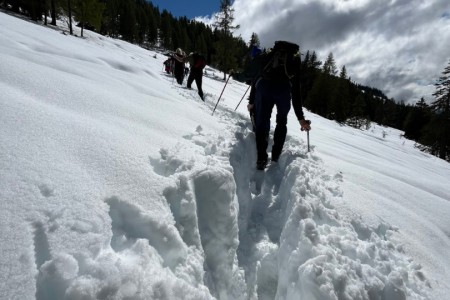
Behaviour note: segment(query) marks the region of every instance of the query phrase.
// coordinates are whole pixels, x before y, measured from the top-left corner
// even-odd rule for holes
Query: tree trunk
[[[71,0],[68,0],[68,9],[69,25],[70,35],[73,35],[72,22],[72,17],[71,4]]]
[[[43,2],[44,18],[44,25],[48,26],[46,25],[48,25],[47,19],[48,17],[48,13],[47,0],[42,0]]]
[[[56,6],[55,4],[56,0],[51,0],[51,19],[52,17],[51,25],[56,26]]]

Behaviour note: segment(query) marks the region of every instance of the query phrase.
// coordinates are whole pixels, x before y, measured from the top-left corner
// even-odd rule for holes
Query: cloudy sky
[[[235,24],[240,24],[240,29],[235,32],[248,41],[253,31],[257,33],[263,46],[270,47],[275,40],[285,39],[299,43],[303,50],[315,50],[322,62],[331,51],[339,68],[345,65],[348,73],[353,81],[381,89],[388,97],[414,104],[422,96],[428,101],[434,100],[431,94],[435,91],[433,84],[450,61],[450,0],[444,0],[276,0],[236,0],[233,5],[235,10]]]

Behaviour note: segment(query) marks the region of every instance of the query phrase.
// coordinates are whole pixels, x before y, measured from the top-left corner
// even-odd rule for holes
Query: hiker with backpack
[[[300,92],[300,62],[299,46],[290,42],[282,41],[276,41],[272,50],[267,52],[261,53],[252,60],[248,68],[243,73],[233,74],[235,79],[241,81],[251,81],[253,92],[250,96],[248,110],[254,112],[254,121],[257,152],[257,162],[256,166],[258,170],[264,170],[268,162],[268,156],[267,151],[272,111],[275,105],[277,108],[276,125],[274,133],[272,150],[271,155],[271,161],[277,162],[281,154],[284,144],[287,132],[287,117],[291,107],[291,102],[298,120],[300,124],[301,130],[309,131],[311,129],[309,120],[305,120],[302,108],[302,104]]]
[[[184,75],[185,69],[185,64],[186,54],[181,48],[177,48],[175,54],[173,55],[174,61],[174,65],[173,72],[178,84],[182,85],[185,74]]]
[[[194,80],[196,84],[200,98],[204,101],[204,96],[202,88],[202,82],[203,70],[206,65],[206,60],[204,56],[197,52],[191,52],[188,57],[187,60],[189,60],[190,64],[190,71],[189,76],[187,80],[187,88],[191,89],[191,86]]]
[[[171,74],[172,72],[173,58],[169,57],[171,58],[169,58],[165,61],[163,62],[164,68],[167,74]]]

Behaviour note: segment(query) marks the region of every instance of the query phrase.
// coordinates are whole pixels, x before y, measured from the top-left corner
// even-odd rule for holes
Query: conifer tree
[[[334,75],[337,73],[336,64],[333,57],[332,53],[330,53],[327,58],[322,68],[322,72],[320,74],[316,79],[312,88],[312,97],[310,97],[309,102],[316,109],[316,113],[328,118],[333,119],[335,118],[335,112],[333,109],[333,103],[337,97],[337,81]]]
[[[330,95],[330,91],[328,83],[328,75],[324,73],[320,72],[318,76],[315,79],[312,87],[308,94],[305,102],[305,106],[314,113],[318,114],[322,116],[326,116],[328,109],[327,105],[329,100]]]
[[[347,124],[356,128],[362,128],[360,127],[364,124],[365,114],[365,105],[366,107],[364,96],[362,93],[359,93],[355,99],[351,108],[351,117],[347,120]]]
[[[435,85],[437,90],[432,94],[437,99],[431,104],[431,108],[438,114],[443,114],[448,118],[450,115],[450,60],[448,66],[444,69],[443,74]]]
[[[73,4],[74,0],[61,0],[59,3],[58,7],[63,10],[63,16],[64,14],[67,18],[67,24],[69,28],[70,35],[73,35],[72,19],[73,9]]]
[[[338,73],[335,61],[332,53],[330,52],[323,66],[323,72],[326,74],[335,76],[333,75],[336,75]]]
[[[50,3],[50,8],[51,22],[50,24],[54,26],[56,26],[57,10],[57,0],[51,0]]]
[[[330,109],[333,114],[336,121],[340,123],[345,121],[347,116],[349,97],[350,97],[349,86],[350,82],[347,78],[347,74],[345,66],[343,66],[339,78],[335,80],[337,80],[336,91],[332,97],[330,105]]]
[[[255,46],[260,47],[260,40],[257,34],[253,32],[250,39],[249,45],[250,47]]]
[[[137,43],[140,45],[144,46],[144,45],[146,41],[146,36],[148,35],[149,27],[149,18],[148,16],[149,10],[146,9],[146,7],[145,3],[141,0],[137,0],[138,5],[136,8],[137,30]]]
[[[437,99],[431,103],[430,107],[434,114],[433,118],[424,130],[424,134],[421,140],[427,147],[425,150],[443,159],[450,161],[450,60],[448,65],[444,70],[442,75],[436,84],[436,90],[432,95]]]
[[[167,49],[172,49],[172,21],[171,23],[172,16],[167,10],[163,10],[162,14],[161,15],[160,38],[161,46],[162,46]]]
[[[72,0],[68,0],[67,3],[68,20],[69,19],[68,21],[69,25],[70,35],[73,35],[72,20]]]
[[[120,19],[121,7],[120,0],[101,0],[105,4],[100,33],[106,35],[108,35],[116,39],[119,35],[120,29]]]
[[[217,15],[214,25],[218,30],[218,34],[217,38],[216,49],[217,54],[219,63],[218,66],[221,71],[224,72],[224,81],[226,78],[226,73],[231,69],[236,67],[234,40],[232,34],[233,30],[239,28],[239,25],[233,25],[234,19],[234,10],[231,5],[231,0],[221,0],[220,11]]]
[[[86,25],[94,26],[97,31],[100,29],[101,21],[102,14],[104,9],[104,5],[96,0],[75,0],[74,3],[74,10],[73,8],[75,20],[78,22],[81,27],[81,35],[83,38],[83,32]]]
[[[422,97],[415,105],[414,107],[411,107],[405,120],[403,127],[405,137],[412,140],[419,141],[422,131],[425,126],[430,120],[430,112],[429,105],[426,103],[424,98]]]
[[[159,12],[149,4],[148,13],[148,25],[147,42],[152,46],[156,44],[158,36],[158,20]]]
[[[132,43],[136,41],[137,33],[136,5],[135,0],[120,0],[119,24],[119,33],[124,40]]]
[[[30,16],[33,21],[37,21],[42,19],[43,9],[43,4],[41,0],[29,0],[24,4],[25,10],[27,10]]]

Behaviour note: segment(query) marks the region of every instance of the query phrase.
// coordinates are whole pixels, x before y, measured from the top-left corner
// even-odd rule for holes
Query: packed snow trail
[[[278,163],[271,163],[264,172],[255,170],[256,152],[251,125],[247,117],[237,114],[229,108],[222,107],[217,110],[217,114],[225,123],[237,125],[230,128],[235,137],[229,150],[230,163],[233,168],[233,172],[239,209],[238,223],[239,233],[239,244],[236,252],[238,265],[245,273],[246,295],[250,299],[428,299],[430,285],[419,266],[403,253],[402,247],[389,239],[394,229],[387,224],[381,224],[375,228],[371,228],[363,223],[361,219],[348,220],[340,216],[332,204],[342,200],[342,192],[339,187],[344,175],[338,173],[333,175],[327,174],[323,168],[323,162],[313,153],[307,153],[307,147],[303,143],[288,135],[284,151]]]
[[[402,248],[391,241],[389,237],[393,230],[388,224],[381,224],[376,228],[371,228],[363,224],[362,220],[344,220],[332,205],[337,201],[342,201],[342,193],[339,186],[343,179],[342,174],[328,175],[323,168],[323,162],[313,154],[307,154],[307,146],[288,135],[285,149],[278,163],[271,164],[265,172],[255,171],[256,152],[254,142],[254,134],[250,132],[250,122],[238,121],[236,136],[237,140],[230,154],[230,162],[233,167],[240,210],[239,217],[240,244],[238,250],[239,265],[246,271],[247,292],[251,298],[266,299],[428,299],[429,283],[421,271],[421,267],[413,262],[403,253]]]

